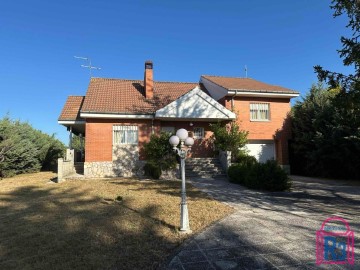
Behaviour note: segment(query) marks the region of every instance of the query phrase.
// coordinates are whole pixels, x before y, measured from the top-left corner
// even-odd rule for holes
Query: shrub
[[[158,135],[154,135],[156,134],[151,135],[150,142],[144,144],[144,151],[148,162],[147,163],[145,174],[154,178],[155,179],[159,179],[162,171],[170,169],[175,168],[177,163],[176,156],[172,149],[172,147],[169,143],[169,133],[162,132]]]
[[[248,181],[248,179],[253,168],[253,167],[257,165],[257,161],[254,156],[242,155],[237,157],[237,163],[229,167],[228,174],[230,182],[238,183],[239,184],[243,184]]]
[[[267,162],[262,164],[260,163],[258,167],[257,177],[261,179],[257,182],[262,183],[261,188],[272,191],[279,191],[288,190],[291,186],[291,182],[286,172],[273,160],[268,160]]]
[[[243,183],[243,166],[236,164],[232,165],[228,168],[228,173],[229,181],[233,183],[239,183],[239,184]]]
[[[211,130],[213,133],[211,140],[215,146],[216,150],[231,151],[233,156],[237,155],[240,150],[239,149],[243,148],[247,142],[248,132],[240,129],[240,127],[235,120],[232,122],[225,125],[219,122],[210,125]]]
[[[144,166],[144,171],[146,176],[149,176],[153,178],[154,179],[159,179],[161,175],[161,169],[158,164],[156,164],[152,162],[147,162]]]
[[[55,169],[56,165],[57,159],[62,156],[65,149],[65,145],[55,138],[54,135],[51,136],[33,128],[30,124],[11,120],[7,115],[2,119],[0,119],[0,177],[9,177],[18,174],[38,171],[41,169]]]
[[[152,162],[158,164],[163,171],[169,169],[174,168],[177,163],[175,154],[173,151],[172,147],[169,142],[170,134],[162,132],[158,135],[154,135],[156,134],[151,135],[150,142],[144,144],[144,150],[147,160]]]
[[[256,189],[260,189],[272,191],[280,191],[287,190],[291,187],[291,183],[289,178],[287,174],[274,160],[270,160],[265,163],[258,163],[254,157],[244,156],[239,161],[239,163],[232,165],[228,170],[228,174],[230,182],[241,184],[250,188]]]

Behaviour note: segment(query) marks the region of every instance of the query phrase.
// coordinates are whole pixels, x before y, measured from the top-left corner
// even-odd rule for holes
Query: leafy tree
[[[355,122],[352,114],[356,111],[344,109],[351,107],[349,104],[340,104],[346,99],[343,99],[343,94],[339,88],[335,89],[330,89],[326,88],[321,84],[313,85],[310,91],[302,101],[298,101],[292,109],[292,128],[294,141],[293,143],[294,151],[297,157],[297,161],[301,160],[302,174],[329,177],[356,178],[360,177],[360,158],[358,154],[360,151],[360,136],[359,121]]]
[[[236,121],[232,121],[232,122],[225,125],[223,123],[219,122],[210,125],[211,130],[213,134],[211,138],[214,144],[216,149],[226,151],[230,151],[233,153],[233,157],[237,156],[241,150],[240,149],[244,147],[247,142],[248,131],[241,130],[239,126]]]
[[[14,146],[13,142],[8,137],[7,139],[4,135],[0,135],[0,163],[4,161],[5,160],[5,156],[7,152],[13,148]]]
[[[78,135],[73,135],[72,142],[72,147],[75,151],[82,152],[84,151],[85,142],[85,138],[84,137],[76,136]]]
[[[65,148],[63,144],[53,136],[50,136],[32,128],[30,124],[12,120],[7,116],[0,120],[0,151],[1,155],[0,164],[0,177],[7,177],[23,173],[39,171],[41,169],[54,169],[57,161],[57,158],[62,156]]]
[[[348,21],[347,28],[351,29],[352,33],[351,37],[341,37],[342,49],[338,50],[340,57],[343,58],[343,62],[345,66],[354,66],[355,70],[355,74],[345,75],[341,73],[326,70],[318,65],[314,67],[320,81],[327,81],[332,89],[341,86],[342,92],[359,91],[360,65],[360,46],[359,42],[360,32],[360,2],[356,0],[333,0],[330,7],[334,10],[333,14],[334,18],[346,14]]]
[[[342,48],[338,52],[345,66],[354,66],[354,74],[347,75],[324,69],[319,65],[314,67],[320,81],[325,81],[330,85],[329,89],[337,88],[341,89],[340,93],[331,100],[332,110],[331,121],[327,118],[316,118],[329,123],[325,127],[332,130],[331,136],[332,140],[327,140],[322,130],[317,130],[317,140],[321,142],[327,142],[327,145],[322,144],[318,144],[319,155],[323,153],[324,157],[330,157],[333,161],[342,159],[340,163],[331,162],[336,167],[342,166],[335,172],[343,171],[347,177],[355,177],[359,178],[359,166],[353,163],[358,160],[357,153],[359,153],[360,131],[360,48],[359,40],[360,34],[360,1],[350,0],[333,0],[330,7],[334,10],[333,14],[334,18],[344,15],[348,18],[347,28],[351,30],[352,33],[350,37],[341,37]],[[335,158],[329,149],[333,146],[340,158]],[[330,164],[324,166],[331,171]],[[325,173],[328,169],[320,169]]]

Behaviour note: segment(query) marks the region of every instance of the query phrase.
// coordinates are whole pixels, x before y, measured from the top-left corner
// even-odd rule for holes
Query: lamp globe
[[[178,136],[181,141],[184,141],[188,136],[188,132],[187,130],[182,128],[182,129],[177,130],[176,135],[177,136]]]
[[[178,136],[171,136],[169,140],[170,146],[171,144],[174,148],[175,147],[179,144],[180,140]]]

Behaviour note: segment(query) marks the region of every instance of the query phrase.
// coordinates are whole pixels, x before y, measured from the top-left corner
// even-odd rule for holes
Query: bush
[[[154,178],[155,179],[159,179],[162,171],[175,168],[177,163],[176,156],[172,149],[172,147],[169,143],[170,134],[162,132],[158,135],[154,135],[156,134],[151,135],[150,142],[144,144],[144,151],[146,156],[147,162],[144,168],[145,174]]]
[[[154,179],[159,179],[161,175],[161,168],[156,164],[152,162],[147,162],[144,166],[144,171],[146,176],[152,177]]]
[[[271,191],[279,191],[288,190],[291,186],[291,182],[286,172],[273,160],[269,160],[265,163],[261,164],[261,163],[257,165],[257,178],[258,178],[257,182],[259,186],[260,189],[263,189]]]
[[[42,169],[55,169],[56,165],[57,159],[62,156],[65,150],[65,145],[53,136],[48,135],[40,131],[33,128],[30,124],[12,120],[7,116],[0,120],[0,177],[8,177],[23,173],[36,172]]]
[[[272,191],[280,191],[287,190],[291,187],[291,183],[289,178],[287,174],[274,160],[270,160],[265,163],[258,163],[254,157],[244,156],[238,163],[233,165],[229,167],[228,172],[229,180],[234,183],[241,184],[250,188],[256,189],[260,189]]]
[[[247,182],[253,167],[256,166],[257,162],[255,158],[256,157],[245,155],[240,156],[242,157],[238,156],[237,160],[237,163],[229,167],[228,174],[230,182],[241,184],[243,184]]]

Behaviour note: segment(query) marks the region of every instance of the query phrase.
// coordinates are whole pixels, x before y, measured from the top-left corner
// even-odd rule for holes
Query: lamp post
[[[194,139],[188,136],[188,131],[185,129],[179,129],[176,133],[176,135],[170,137],[169,142],[172,145],[174,150],[181,160],[181,176],[182,180],[181,201],[181,206],[180,227],[180,231],[185,232],[190,232],[188,212],[186,197],[185,174],[185,160],[187,156],[191,149],[191,147],[194,143]],[[180,142],[180,148],[177,147]]]

